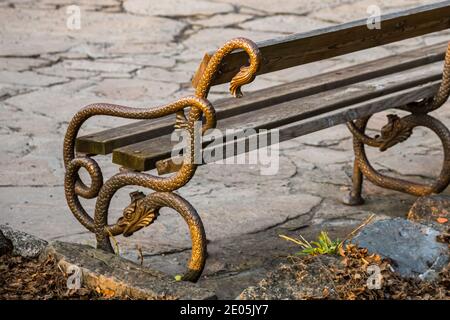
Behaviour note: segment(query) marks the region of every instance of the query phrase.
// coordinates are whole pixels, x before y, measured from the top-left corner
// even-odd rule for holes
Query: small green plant
[[[339,247],[341,243],[338,239],[334,241],[331,240],[326,232],[322,231],[319,235],[318,240],[309,242],[300,235],[300,239],[293,238],[283,235],[279,236],[284,239],[296,243],[304,249],[296,254],[305,255],[317,255],[328,254],[332,255],[335,254],[339,254]]]
[[[182,281],[182,275],[175,275],[174,279],[175,277],[175,281]]]

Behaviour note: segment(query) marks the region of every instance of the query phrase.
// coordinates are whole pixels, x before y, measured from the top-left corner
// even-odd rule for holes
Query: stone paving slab
[[[70,267],[74,265],[80,268],[83,284],[84,286],[94,290],[98,288],[103,291],[114,292],[114,296],[123,297],[127,296],[133,299],[156,300],[208,300],[217,298],[213,292],[190,282],[182,281],[177,281],[172,277],[165,274],[133,263],[116,255],[97,250],[89,246],[62,242],[57,241],[48,246],[41,254],[41,259],[45,259],[49,256],[53,256],[57,259],[58,264],[65,273],[69,273]]]

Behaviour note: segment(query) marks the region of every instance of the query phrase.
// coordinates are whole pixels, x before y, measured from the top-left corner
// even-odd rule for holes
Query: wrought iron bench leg
[[[108,104],[93,104],[85,107],[75,114],[68,126],[64,141],[64,163],[66,170],[64,183],[66,200],[70,209],[79,222],[96,236],[97,248],[114,253],[110,237],[119,235],[130,236],[135,232],[153,223],[162,207],[172,208],[181,215],[189,227],[192,244],[192,251],[187,270],[181,279],[191,281],[197,281],[205,265],[206,255],[206,239],[204,227],[196,210],[184,199],[173,192],[188,183],[195,173],[196,169],[195,131],[194,127],[196,122],[202,123],[201,134],[216,126],[215,110],[206,98],[214,78],[218,72],[223,58],[234,50],[243,49],[249,56],[249,66],[243,66],[230,83],[230,91],[235,96],[241,96],[240,88],[254,79],[261,63],[261,55],[258,48],[252,41],[242,38],[236,38],[225,43],[209,60],[202,74],[198,76],[195,96],[183,98],[164,106],[149,108],[137,108]],[[176,173],[168,177],[161,177],[146,173],[129,170],[122,170],[104,182],[102,172],[96,161],[88,155],[75,154],[75,142],[82,124],[91,117],[99,115],[110,116],[132,119],[153,119],[169,115],[176,114],[175,128],[182,128],[187,131],[189,139],[187,149],[184,153],[182,165]],[[113,225],[108,224],[108,214],[111,200],[116,192],[126,186],[136,186],[156,191],[147,195],[137,191],[130,194],[132,203],[123,210],[123,216]],[[97,198],[93,219],[84,209],[79,197],[88,199]],[[83,166],[88,172],[91,179],[90,186],[85,185],[81,180],[78,173]],[[185,108],[190,108],[186,115]]]
[[[355,156],[353,175],[353,183],[351,191],[343,199],[343,203],[350,205],[361,205],[364,201],[361,196],[363,179],[363,176],[378,186],[418,196],[422,196],[441,192],[450,184],[450,132],[442,122],[427,114],[442,106],[447,100],[450,94],[450,42],[449,44],[445,59],[442,81],[437,93],[434,97],[420,101],[412,103],[396,108],[410,112],[411,114],[401,118],[392,114],[388,115],[388,122],[381,130],[381,134],[374,137],[370,137],[365,134],[366,127],[371,116],[346,123],[353,136],[353,145]],[[411,135],[414,128],[419,126],[425,127],[431,130],[440,138],[444,153],[444,160],[442,169],[440,175],[434,183],[430,184],[425,184],[415,183],[401,179],[397,179],[380,173],[370,164],[365,151],[365,145],[378,148],[382,152],[408,139]]]
[[[355,159],[353,168],[352,183],[351,191],[346,195],[344,197],[342,201],[346,204],[349,205],[359,205],[364,204],[364,200],[362,196],[363,174],[359,167],[356,159]]]
[[[114,252],[109,237],[119,235],[130,236],[135,232],[152,223],[158,217],[160,208],[165,207],[172,208],[180,214],[189,226],[192,242],[192,254],[188,266],[188,270],[181,279],[195,281],[199,278],[205,264],[206,240],[204,229],[200,218],[194,208],[185,200],[172,192],[187,184],[196,172],[196,165],[193,161],[194,157],[194,122],[202,115],[206,118],[202,128],[203,132],[215,126],[216,122],[214,109],[208,101],[202,98],[194,97],[186,97],[168,105],[148,109],[134,108],[105,104],[96,104],[85,107],[76,114],[69,124],[64,143],[64,158],[66,170],[64,183],[66,200],[71,211],[81,224],[96,235],[97,243],[97,248],[110,252]],[[168,177],[160,177],[147,173],[123,170],[114,175],[104,182],[102,173],[96,161],[88,155],[75,154],[75,140],[81,125],[92,116],[105,115],[135,119],[156,117],[177,112],[190,106],[195,118],[191,115],[186,123],[186,129],[191,142],[189,151],[185,153],[183,164],[178,172]],[[108,224],[108,216],[110,203],[116,192],[126,186],[134,186],[151,189],[155,192],[146,196],[142,193],[137,192],[131,193],[132,203],[124,209],[123,216],[114,224]],[[80,197],[89,199],[97,198],[93,219],[84,209],[79,199]],[[90,186],[85,185],[81,180],[78,173],[81,167],[86,169],[90,176],[91,182]]]

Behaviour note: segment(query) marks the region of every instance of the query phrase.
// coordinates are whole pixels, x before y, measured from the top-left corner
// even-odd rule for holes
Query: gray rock
[[[10,252],[13,250],[13,246],[11,240],[5,237],[1,230],[0,231],[0,256],[1,256]]]
[[[422,279],[429,280],[433,279],[437,274],[445,265],[448,260],[448,250],[447,245],[436,241],[436,237],[440,234],[438,231],[427,226],[423,225],[400,218],[396,218],[377,221],[367,226],[351,240],[360,247],[368,248],[369,252],[377,253],[384,257],[392,260],[394,269],[403,276],[412,277],[418,277]]]
[[[78,266],[81,270],[83,286],[90,288],[113,291],[117,297],[126,295],[132,298],[139,299],[182,299],[197,300],[216,299],[215,293],[207,289],[202,288],[193,283],[181,281],[177,281],[172,277],[161,272],[144,267],[134,263],[119,256],[85,245],[55,241],[41,254],[41,259],[45,259],[50,255],[56,258],[61,269],[68,274],[73,273],[67,269],[73,265]]]
[[[8,239],[12,242],[13,250],[13,255],[18,255],[29,258],[34,258],[38,257],[43,250],[48,244],[45,240],[40,239],[27,233],[15,230],[9,227],[4,225],[0,225],[0,230],[4,235]]]

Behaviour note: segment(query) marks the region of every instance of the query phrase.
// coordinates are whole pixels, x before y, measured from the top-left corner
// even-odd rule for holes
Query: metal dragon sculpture
[[[352,191],[344,197],[343,202],[349,205],[358,205],[364,202],[361,195],[363,176],[373,183],[381,187],[403,192],[418,196],[428,195],[441,192],[450,184],[450,132],[443,123],[428,114],[442,106],[447,100],[450,94],[450,42],[445,56],[442,80],[439,89],[433,97],[405,105],[397,108],[412,113],[402,118],[395,115],[388,115],[388,122],[381,130],[381,134],[372,138],[364,133],[371,116],[346,123],[353,136],[353,145],[355,156]],[[443,165],[440,174],[434,183],[428,184],[416,183],[391,177],[378,172],[370,163],[365,152],[365,145],[378,148],[380,151],[384,151],[408,139],[413,132],[414,128],[420,126],[428,128],[438,136],[442,144],[444,155]]]
[[[189,227],[192,244],[192,250],[187,272],[183,275],[182,280],[197,281],[204,267],[206,256],[206,237],[202,222],[196,211],[184,198],[172,192],[187,184],[197,170],[194,161],[194,123],[203,117],[205,121],[202,128],[202,133],[216,125],[215,110],[207,99],[210,88],[224,57],[235,50],[242,49],[249,55],[249,66],[243,66],[230,83],[230,92],[238,98],[241,94],[241,87],[253,81],[261,63],[261,55],[258,48],[252,41],[242,38],[236,38],[227,42],[212,56],[197,85],[195,95],[183,98],[164,106],[145,108],[134,108],[110,104],[91,104],[78,111],[69,123],[64,142],[63,158],[66,171],[64,184],[67,203],[73,214],[84,227],[96,235],[97,247],[110,252],[114,251],[109,237],[119,235],[130,236],[135,232],[155,221],[162,207],[172,208],[180,214]],[[94,116],[102,115],[132,119],[152,119],[165,116],[176,113],[176,127],[184,127],[188,132],[191,146],[186,153],[181,168],[170,177],[161,177],[147,173],[122,170],[111,177],[105,183],[99,164],[89,155],[75,153],[75,143],[79,130],[85,121]],[[108,214],[111,200],[118,189],[131,185],[151,189],[153,193],[146,195],[140,192],[131,193],[131,204],[124,209],[123,215],[115,224],[108,224]],[[97,198],[93,217],[87,213],[80,202],[80,197],[87,199]],[[83,183],[78,174],[80,168],[86,169],[89,174],[91,182],[90,187]],[[184,110],[190,106],[187,116]]]

